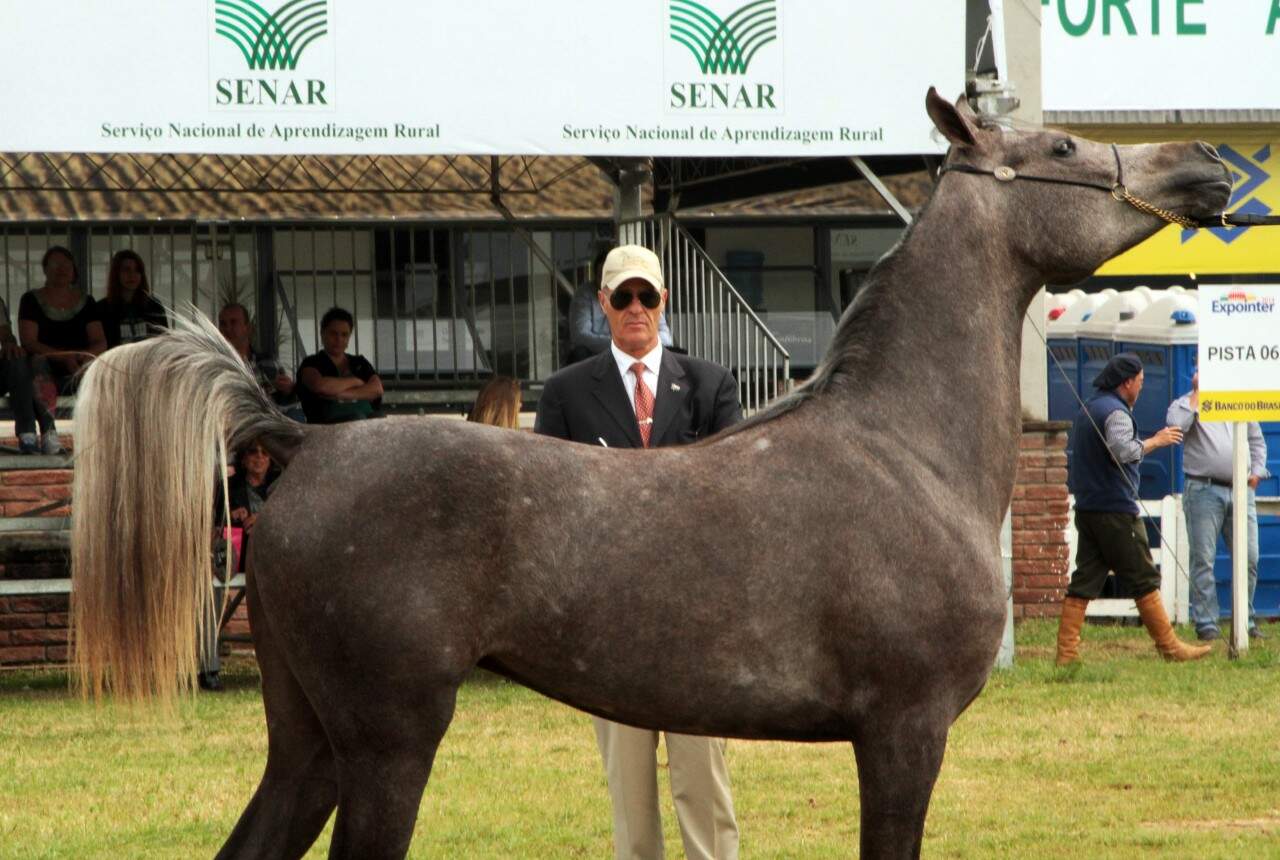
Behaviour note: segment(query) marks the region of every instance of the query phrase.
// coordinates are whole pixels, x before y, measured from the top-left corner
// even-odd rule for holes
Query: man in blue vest
[[[1196,660],[1211,651],[1211,646],[1187,645],[1176,637],[1165,611],[1160,592],[1160,575],[1153,562],[1138,502],[1139,462],[1151,451],[1181,442],[1183,433],[1177,427],[1166,427],[1144,441],[1138,438],[1136,423],[1131,410],[1141,391],[1144,375],[1140,359],[1133,352],[1115,355],[1093,382],[1097,391],[1076,417],[1071,434],[1072,453],[1068,483],[1075,500],[1075,522],[1078,535],[1076,565],[1065,597],[1058,634],[1056,663],[1062,667],[1079,659],[1080,635],[1088,602],[1100,595],[1110,571],[1131,588],[1141,618],[1159,653],[1168,661]]]

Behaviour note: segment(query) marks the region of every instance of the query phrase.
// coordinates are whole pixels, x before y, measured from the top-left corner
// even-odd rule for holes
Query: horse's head
[[[1216,215],[1227,205],[1231,188],[1229,175],[1213,147],[1199,142],[1112,146],[1049,129],[1030,131],[1005,129],[980,122],[962,98],[955,106],[930,89],[925,104],[935,126],[951,142],[938,194],[964,193],[968,202],[963,211],[1006,238],[1015,254],[1039,273],[1045,283],[1069,283],[1088,276],[1103,262],[1157,232],[1167,221],[1124,200],[1121,191],[1173,216],[1195,219]]]

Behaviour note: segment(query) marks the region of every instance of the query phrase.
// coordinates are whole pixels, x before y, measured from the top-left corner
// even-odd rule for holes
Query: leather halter
[[[1240,213],[1223,213],[1207,218],[1195,219],[1162,209],[1128,192],[1123,181],[1123,171],[1117,145],[1110,144],[1116,164],[1116,180],[1110,184],[1080,180],[1017,173],[1013,168],[1003,165],[990,170],[965,164],[944,164],[938,169],[939,180],[947,172],[959,172],[980,175],[989,175],[1003,182],[1010,182],[1016,179],[1096,189],[1109,192],[1116,200],[1126,202],[1143,212],[1187,228],[1280,225],[1280,216],[1270,215],[1252,215]]]

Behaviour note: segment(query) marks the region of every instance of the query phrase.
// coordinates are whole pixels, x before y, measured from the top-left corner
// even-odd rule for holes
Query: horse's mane
[[[717,438],[738,433],[774,420],[797,409],[832,387],[853,378],[852,369],[862,366],[872,357],[869,352],[869,334],[883,329],[885,321],[886,298],[890,290],[894,289],[897,264],[918,223],[924,218],[932,201],[932,195],[916,218],[903,233],[897,244],[875,263],[854,300],[843,314],[824,357],[809,379],[788,394],[776,400],[764,409],[722,432]]]

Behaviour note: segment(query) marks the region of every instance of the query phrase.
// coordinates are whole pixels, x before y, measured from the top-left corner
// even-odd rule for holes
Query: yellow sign
[[[1261,422],[1280,421],[1280,391],[1238,391],[1222,392],[1200,391],[1200,414],[1203,421],[1241,422],[1256,421]]]
[[[1098,270],[1098,275],[1280,274],[1280,227],[1222,228],[1187,230],[1172,224],[1151,238],[1110,261]],[[1227,211],[1251,214],[1280,214],[1280,141],[1273,143],[1252,143],[1238,142],[1218,144],[1219,152],[1232,175],[1233,191]]]

